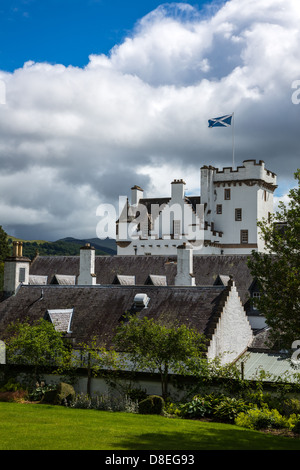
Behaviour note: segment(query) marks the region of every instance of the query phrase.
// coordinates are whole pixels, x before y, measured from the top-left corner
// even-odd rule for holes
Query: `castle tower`
[[[205,217],[212,233],[217,232],[221,234],[218,242],[224,253],[230,254],[249,253],[253,250],[264,251],[264,242],[260,238],[259,230],[257,226],[257,221],[263,218],[267,219],[273,211],[273,194],[276,187],[276,174],[266,169],[264,161],[245,160],[242,166],[238,166],[235,170],[230,167],[221,170],[210,167],[201,167],[201,202],[206,204]]]

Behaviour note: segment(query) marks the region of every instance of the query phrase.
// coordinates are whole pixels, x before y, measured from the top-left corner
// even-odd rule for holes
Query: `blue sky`
[[[212,165],[218,168],[232,166],[232,142],[231,129],[208,129],[208,119],[234,112],[235,164],[240,166],[245,159],[264,160],[267,169],[278,174],[278,188],[275,192],[275,203],[286,198],[287,191],[295,184],[293,176],[299,165],[299,121],[300,105],[291,100],[297,86],[296,96],[300,96],[300,0],[223,0],[164,3],[153,0],[134,1],[104,0],[0,0],[0,224],[11,235],[23,238],[54,240],[68,236],[80,238],[95,237],[98,220],[97,208],[104,204],[113,204],[117,209],[119,196],[130,196],[130,188],[136,184],[143,187],[146,197],[169,197],[171,180],[183,178],[186,182],[189,194],[200,195],[200,168],[204,165]]]
[[[10,71],[23,66],[26,61],[58,63],[82,67],[88,63],[88,55],[93,54],[108,53],[111,48],[122,41],[132,30],[136,22],[145,15],[159,6],[163,2],[155,0],[26,0],[1,0],[0,7],[0,69]],[[203,2],[190,1],[187,3],[200,9]]]

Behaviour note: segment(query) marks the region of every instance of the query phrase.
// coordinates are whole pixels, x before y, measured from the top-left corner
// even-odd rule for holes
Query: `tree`
[[[283,202],[279,202],[279,210],[270,217],[268,221],[264,220],[257,222],[266,245],[266,253],[253,252],[248,262],[251,273],[258,283],[261,294],[260,299],[256,302],[259,309],[265,316],[267,324],[271,329],[271,340],[279,346],[291,349],[293,342],[300,339],[300,231],[300,169],[295,174],[295,178],[298,182],[298,186],[290,190],[289,195],[290,202],[287,206]]]
[[[0,228],[0,293],[3,289],[3,281],[4,265],[4,261],[9,254],[9,246],[6,233],[3,229],[1,225]]]
[[[117,349],[127,354],[128,358],[135,370],[148,370],[151,372],[159,372],[161,380],[162,396],[167,398],[168,392],[169,374],[178,372],[182,373],[188,365],[188,362],[196,357],[200,357],[205,347],[205,337],[194,330],[184,326],[164,326],[146,317],[140,319],[136,317],[132,317],[128,322],[123,322],[119,328],[114,339]]]
[[[19,321],[9,325],[6,331],[6,341],[7,363],[29,365],[33,367],[34,375],[37,380],[40,373],[50,367],[55,367],[59,373],[68,368],[71,363],[71,351],[64,341],[61,333],[55,330],[53,324],[48,321],[42,319],[32,324],[28,321],[23,322]]]
[[[82,343],[78,345],[78,349],[77,352],[80,351],[80,357],[76,356],[73,360],[73,364],[77,363],[79,367],[86,366],[87,370],[87,393],[90,397],[91,393],[91,381],[92,377],[96,377],[100,375],[107,379],[114,373],[118,370],[119,365],[117,353],[113,350],[110,350],[103,347],[99,347],[97,343],[97,338],[92,338],[89,344]]]

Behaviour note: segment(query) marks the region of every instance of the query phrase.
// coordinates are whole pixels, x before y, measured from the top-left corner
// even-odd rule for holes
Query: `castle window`
[[[236,210],[235,208],[235,221],[242,221],[242,210],[241,208],[237,208]]]
[[[222,204],[217,204],[216,209],[216,213],[218,214],[222,214]]]
[[[225,188],[224,193],[224,199],[226,200],[230,200],[231,198],[231,192],[230,188]]]
[[[240,238],[241,244],[247,244],[248,242],[248,230],[241,230],[240,234]]]

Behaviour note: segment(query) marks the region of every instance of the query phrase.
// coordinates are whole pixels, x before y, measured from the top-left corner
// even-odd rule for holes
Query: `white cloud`
[[[199,192],[199,169],[204,163],[219,166],[231,164],[231,129],[207,129],[207,119],[235,111],[236,163],[249,158],[264,159],[267,167],[283,178],[293,182],[293,174],[298,165],[298,136],[300,107],[292,103],[292,83],[299,78],[300,57],[299,42],[300,5],[297,0],[230,0],[223,5],[213,5],[202,13],[187,4],[167,4],[161,6],[140,20],[130,35],[108,55],[91,55],[85,68],[29,62],[13,73],[0,72],[0,83],[5,83],[6,104],[0,106],[0,223],[5,227],[30,225],[43,236],[94,236],[96,228],[95,214],[99,203],[117,203],[118,195],[127,195],[132,184],[140,184],[149,194],[159,190],[161,195],[169,195],[169,185],[173,177],[186,179],[188,188]]]

